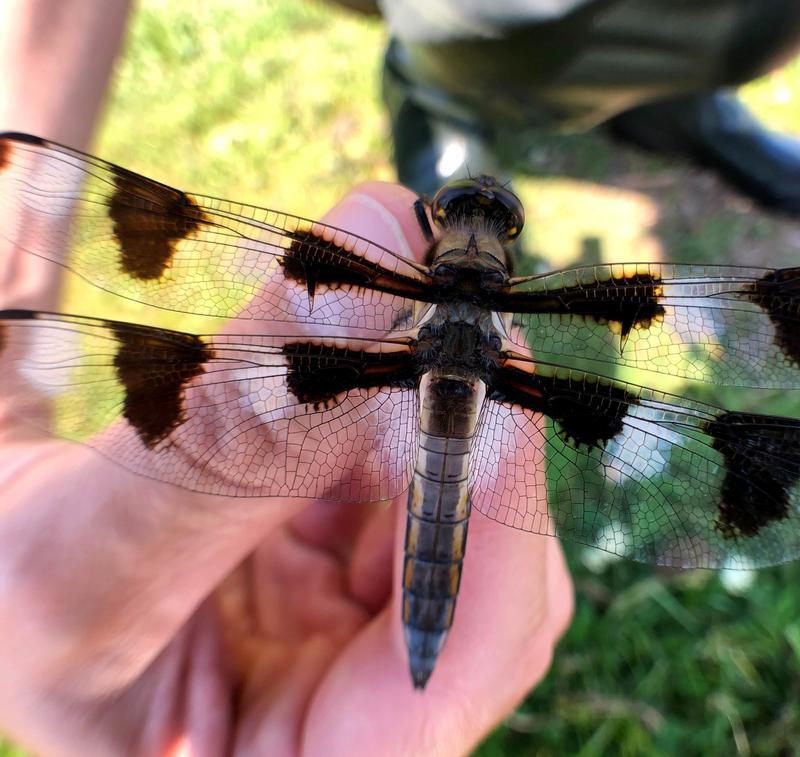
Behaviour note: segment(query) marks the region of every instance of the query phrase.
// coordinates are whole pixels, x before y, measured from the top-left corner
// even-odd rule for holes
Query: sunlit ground
[[[378,93],[384,35],[381,25],[317,5],[285,0],[223,4],[143,0],[136,16],[95,150],[96,154],[183,189],[318,217],[358,181],[392,178],[387,124]],[[800,568],[762,570],[753,586],[740,595],[728,591],[712,573],[666,573],[623,562],[585,567],[582,549],[567,548],[579,593],[575,622],[556,655],[550,675],[509,722],[497,730],[479,750],[479,755],[734,754],[772,755],[796,753],[800,731]],[[560,267],[576,262],[665,259],[768,264],[797,260],[800,225],[759,211],[707,174],[614,147],[598,136],[554,137],[534,146],[520,161],[530,170],[515,180],[527,209],[526,249]],[[746,89],[746,101],[776,128],[800,133],[800,66],[797,62]],[[89,313],[103,306],[96,290],[70,288],[63,309]],[[135,306],[114,304],[118,318],[137,318]]]

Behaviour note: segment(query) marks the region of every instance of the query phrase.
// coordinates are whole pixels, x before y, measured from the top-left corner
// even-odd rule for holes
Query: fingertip
[[[422,233],[414,211],[414,203],[419,197],[410,190],[400,185],[386,182],[367,182],[353,188],[323,219],[326,224],[347,230],[398,254],[420,260],[429,246]]]
[[[573,583],[560,542],[555,538],[549,540],[547,557],[548,571],[548,590],[556,640],[560,639],[569,628],[574,614],[575,600]]]

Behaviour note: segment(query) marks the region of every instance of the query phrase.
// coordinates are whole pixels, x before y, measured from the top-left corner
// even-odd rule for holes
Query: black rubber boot
[[[606,122],[606,129],[615,138],[661,154],[683,157],[714,170],[729,182],[764,206],[793,214],[800,214],[800,140],[767,129],[761,125],[734,95],[722,91],[709,94],[685,96],[649,104],[626,111]]]

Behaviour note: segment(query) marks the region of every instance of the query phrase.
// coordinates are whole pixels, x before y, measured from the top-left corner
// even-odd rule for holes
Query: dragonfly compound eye
[[[524,210],[521,202],[513,192],[500,184],[491,176],[480,176],[473,179],[458,180],[447,184],[436,193],[431,204],[431,212],[434,223],[441,228],[445,228],[479,219],[502,240],[512,240],[519,236],[524,224]]]
[[[458,268],[452,264],[442,263],[437,265],[436,265],[432,272],[434,278],[437,283],[450,283],[455,281],[458,277]]]

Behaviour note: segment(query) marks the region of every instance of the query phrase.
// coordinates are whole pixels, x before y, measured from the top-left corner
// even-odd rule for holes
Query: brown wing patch
[[[726,413],[706,425],[706,432],[713,437],[713,446],[725,458],[726,474],[722,485],[716,529],[727,539],[755,536],[764,527],[774,521],[786,519],[790,516],[791,489],[800,479],[800,421],[745,413]]]
[[[417,365],[412,353],[407,347],[394,351],[370,352],[313,342],[293,342],[285,345],[282,350],[288,366],[287,382],[289,391],[301,402],[313,405],[315,409],[330,406],[340,394],[354,388],[387,387],[412,387],[417,381]]]
[[[114,178],[115,190],[109,202],[109,215],[113,222],[114,233],[120,246],[120,265],[123,270],[136,279],[149,280],[160,278],[168,267],[174,255],[177,242],[188,237],[208,220],[190,195],[118,167],[114,167]]]
[[[198,336],[142,326],[108,322],[110,328],[121,345],[113,362],[119,378],[125,389],[125,394],[123,415],[135,429],[142,442],[151,449],[163,440],[185,420],[183,409],[183,390],[190,380],[204,372],[204,364],[213,358],[213,353]]]
[[[607,280],[582,283],[546,292],[512,292],[498,294],[488,306],[506,311],[525,313],[554,313],[573,314],[592,319],[599,323],[608,323],[616,326],[624,339],[632,329],[647,329],[663,320],[666,311],[659,301],[663,294],[660,278],[647,271],[623,271]]]
[[[800,367],[800,267],[774,270],[753,285],[751,290],[747,295],[749,299],[759,305],[769,316],[775,328],[775,344]]]
[[[3,138],[0,141],[0,172],[6,169],[10,164],[11,145],[7,139]]]
[[[292,239],[282,259],[284,274],[287,278],[306,286],[312,299],[319,285],[329,288],[349,286],[361,287],[396,294],[400,296],[426,299],[427,288],[424,282],[394,271],[366,258],[347,245],[339,244],[333,239],[328,239],[309,228],[299,228],[286,234]]]
[[[518,405],[524,408],[543,413],[557,423],[557,431],[563,440],[579,448],[584,444],[589,448],[601,448],[614,437],[622,432],[629,406],[638,402],[638,397],[623,387],[588,374],[576,373],[574,377],[567,375],[539,375],[508,365],[497,370],[489,382],[489,397],[496,401]]]

